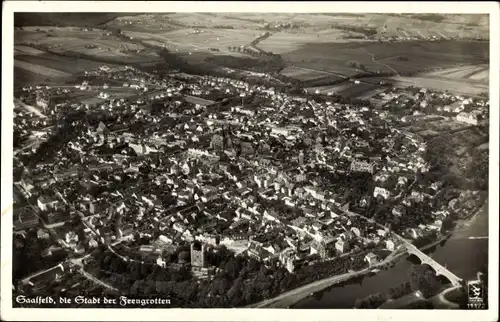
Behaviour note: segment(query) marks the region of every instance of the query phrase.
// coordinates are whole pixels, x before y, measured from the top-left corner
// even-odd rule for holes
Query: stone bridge
[[[407,248],[408,253],[414,255],[420,259],[422,264],[426,264],[433,268],[437,275],[441,275],[446,277],[451,282],[453,286],[460,286],[462,279],[457,276],[439,263],[421,251],[415,246],[409,242],[405,242],[406,250]]]

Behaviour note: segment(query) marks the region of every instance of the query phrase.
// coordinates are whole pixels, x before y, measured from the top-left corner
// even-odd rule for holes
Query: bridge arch
[[[409,253],[409,257],[408,255],[407,260],[408,260],[412,263],[417,265],[422,264],[422,260],[419,256],[415,255],[417,254]]]
[[[446,279],[455,286],[460,285],[461,279],[454,274],[445,267],[444,267],[439,263],[429,256],[421,251],[413,245],[407,243],[407,250],[409,255],[408,259],[412,262],[417,264],[424,265],[429,267],[435,272],[436,276],[443,276],[438,278]]]

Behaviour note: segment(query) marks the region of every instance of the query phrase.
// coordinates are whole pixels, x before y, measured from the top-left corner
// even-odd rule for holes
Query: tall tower
[[[191,254],[191,266],[194,267],[200,267],[204,268],[207,267],[206,256],[206,251],[204,245],[199,242],[195,242],[190,245]]]
[[[122,238],[122,217],[121,213],[118,213],[117,215],[116,222],[115,226],[116,226],[115,236],[118,238]]]
[[[298,159],[299,165],[303,165],[304,163],[304,152],[301,150],[299,153]]]

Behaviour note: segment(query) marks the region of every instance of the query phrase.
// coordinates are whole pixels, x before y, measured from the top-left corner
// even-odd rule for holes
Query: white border
[[[134,1],[125,3],[117,1],[6,1],[3,6],[2,19],[3,34],[2,41],[2,131],[1,187],[2,222],[1,239],[1,320],[25,320],[52,321],[71,320],[90,321],[94,320],[109,321],[113,320],[134,321],[172,320],[183,321],[211,320],[226,321],[329,321],[333,320],[356,321],[390,320],[395,321],[498,321],[498,197],[499,157],[498,153],[499,65],[499,8],[496,2],[319,2],[252,2],[248,1],[216,2],[195,1],[155,2]],[[71,309],[12,309],[12,259],[12,211],[9,207],[12,203],[12,191],[13,75],[13,12],[116,12],[118,7],[120,12],[304,12],[351,12],[374,13],[388,12],[397,13],[485,13],[490,14],[490,102],[491,106],[490,139],[489,258],[489,289],[490,307],[489,311],[397,310],[354,310],[218,309],[85,309],[84,313]]]

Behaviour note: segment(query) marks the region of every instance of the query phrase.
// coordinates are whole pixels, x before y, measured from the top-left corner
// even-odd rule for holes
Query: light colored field
[[[289,77],[300,80],[306,80],[317,79],[315,78],[326,76],[331,74],[327,72],[300,68],[294,67],[287,67],[281,71],[281,75],[282,74]]]
[[[57,37],[47,37],[43,31],[16,31],[15,39],[15,43],[19,45],[33,44],[45,46],[51,51],[58,53],[64,53],[69,51],[91,56],[98,58],[115,59],[117,58],[125,62],[139,62],[155,58],[159,58],[155,52],[150,50],[145,50],[139,53],[133,51],[145,49],[143,46],[132,43],[125,42],[112,36],[106,36],[102,30],[96,30],[85,32],[78,28],[54,28],[54,33],[58,35]],[[128,49],[132,51],[124,53],[119,50],[126,50]],[[98,48],[86,48],[87,45],[94,46]]]
[[[436,79],[429,77],[390,77],[388,78],[370,78],[370,80],[378,81],[389,80],[396,86],[403,87],[414,86],[442,91],[448,91],[453,93],[467,95],[471,95],[475,96],[481,93],[490,91],[487,84],[464,82],[463,80],[443,79]]]
[[[57,70],[45,67],[27,62],[21,61],[16,59],[14,62],[14,66],[28,71],[37,74],[43,75],[49,77],[65,77],[70,76],[70,74]]]
[[[81,73],[85,71],[95,70],[104,64],[98,62],[82,59],[67,57],[59,56],[48,53],[44,53],[43,55],[17,55],[16,60],[25,62],[71,74]],[[114,65],[105,64],[112,68]]]
[[[489,69],[484,70],[484,69],[482,70],[477,72],[476,74],[469,76],[469,79],[474,80],[483,81],[488,82],[489,80]]]
[[[485,143],[484,143],[478,146],[477,149],[480,150],[485,150],[489,149],[489,142]]]
[[[20,55],[24,54],[35,55],[42,55],[46,53],[42,51],[28,46],[15,46],[15,55],[19,54]]]
[[[307,91],[313,93],[317,91],[322,94],[326,94],[330,92],[337,93],[341,93],[346,90],[352,86],[351,84],[343,84],[341,85],[331,85],[315,87],[307,88]]]
[[[154,45],[161,46],[174,51],[177,49],[180,51],[190,51],[199,50],[206,51],[210,48],[217,48],[222,52],[228,52],[228,46],[237,46],[246,45],[255,39],[261,33],[251,30],[224,30],[220,29],[210,30],[206,30],[202,33],[196,34],[190,29],[181,29],[162,33],[155,33],[155,34],[139,32],[124,32],[127,36],[142,40]]]
[[[439,67],[444,68],[455,66],[459,64],[470,65],[483,63],[489,57],[488,43],[484,42],[445,41],[440,43],[436,42],[410,41],[406,42],[384,43],[369,41],[343,43],[334,41],[326,41],[326,36],[315,37],[311,35],[286,33],[280,32],[273,35],[258,45],[264,49],[280,53],[287,62],[295,64],[296,66],[340,73],[349,76],[360,71],[347,66],[347,62],[354,61],[363,64],[370,71],[393,72],[419,72]],[[397,60],[398,56],[405,56],[409,59],[405,61]]]
[[[254,29],[258,28],[260,24],[257,22],[250,21],[246,19],[245,15],[241,15],[231,16],[231,14],[221,13],[176,13],[168,16],[169,19],[177,23],[183,24],[194,27],[198,26],[202,26],[211,27],[219,25],[220,26],[231,26],[235,28]]]
[[[316,87],[313,87],[306,89],[310,92],[315,93],[317,89],[322,94],[328,94],[330,91],[334,94],[339,94],[343,96],[355,98],[365,98],[375,94],[375,92],[381,89],[378,85],[364,84],[357,84],[351,82],[338,85],[332,85]]]
[[[478,65],[480,66],[473,65],[468,66],[464,66],[449,68],[442,70],[428,73],[424,74],[427,76],[444,78],[455,79],[461,79],[468,80],[481,81],[488,82],[489,76],[489,67],[486,65]]]
[[[307,30],[294,32],[279,32],[275,33],[270,37],[260,42],[258,46],[264,50],[279,54],[291,52],[311,43],[322,43],[343,42],[341,37],[347,34],[346,33],[337,29],[315,31],[311,28],[307,28]]]
[[[103,102],[106,101],[102,99],[97,97],[88,97],[90,98],[86,98],[81,101],[83,104],[87,104],[91,105],[94,104],[98,104]]]

